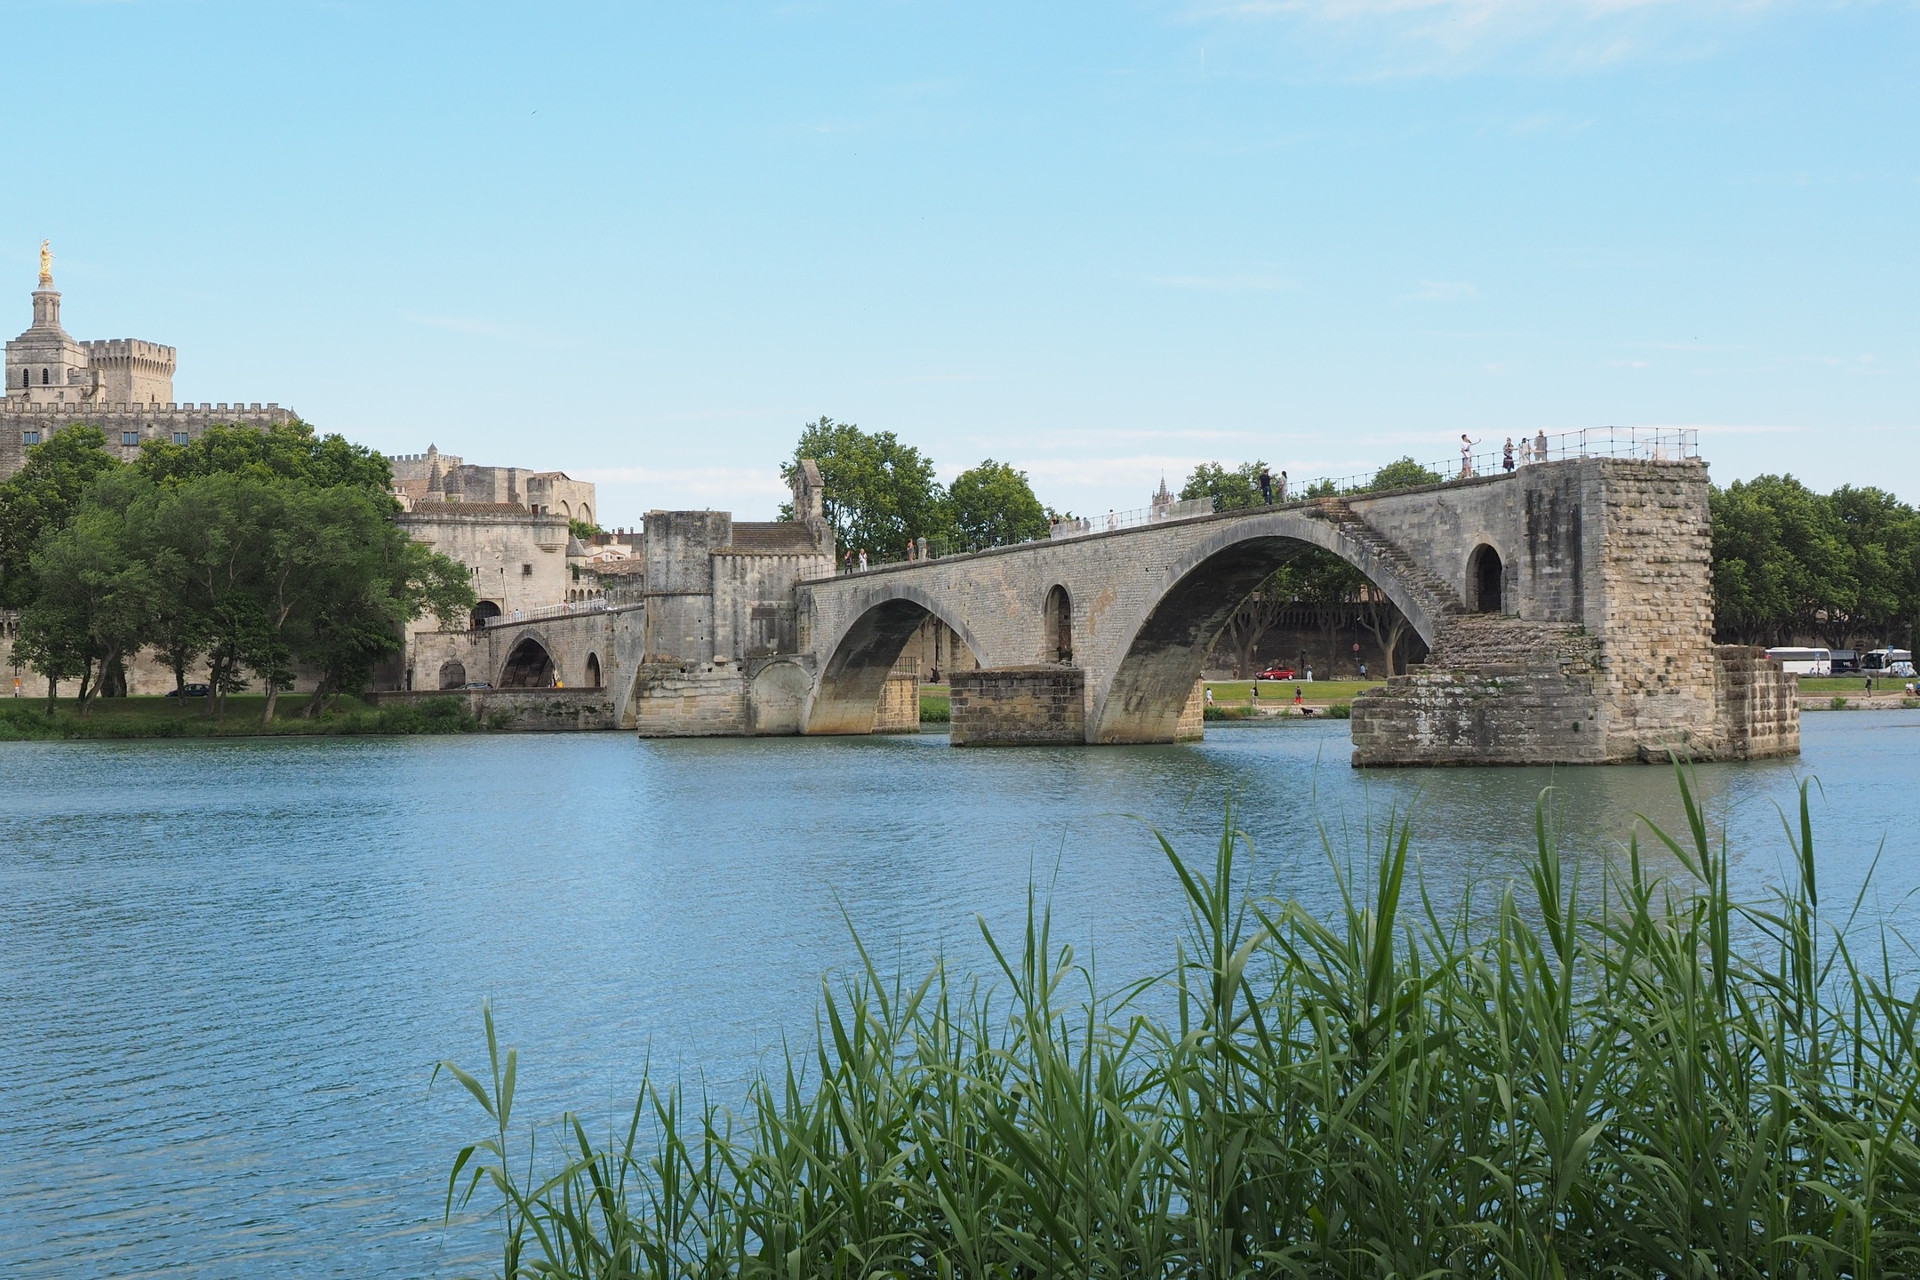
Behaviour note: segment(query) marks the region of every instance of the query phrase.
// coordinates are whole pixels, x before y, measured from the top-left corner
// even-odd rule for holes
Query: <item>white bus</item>
[[[1864,673],[1895,674],[1895,667],[1903,663],[1910,669],[1912,664],[1912,655],[1911,650],[1883,648],[1871,651],[1862,656],[1861,669]],[[1905,671],[1896,674],[1908,674]]]
[[[1777,647],[1766,650],[1766,656],[1770,659],[1779,662],[1786,673],[1800,675],[1831,676],[1831,652],[1826,648]]]

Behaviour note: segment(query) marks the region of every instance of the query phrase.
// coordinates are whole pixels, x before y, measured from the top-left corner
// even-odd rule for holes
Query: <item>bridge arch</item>
[[[525,634],[512,648],[495,683],[499,688],[549,688],[555,685],[557,672],[550,648],[539,638],[532,634]]]
[[[1327,514],[1307,506],[1224,521],[1171,564],[1145,596],[1148,603],[1108,678],[1091,692],[1088,740],[1095,743],[1172,742],[1179,717],[1201,673],[1205,658],[1233,612],[1271,572],[1313,547],[1331,552],[1358,569],[1394,603],[1429,647],[1435,642],[1443,616],[1460,608],[1432,584],[1419,581],[1378,542],[1355,534]]]
[[[913,583],[882,578],[877,580],[848,626],[837,636],[825,637],[818,651],[827,653],[803,720],[808,734],[870,734],[883,687],[908,640],[926,617],[934,616],[955,631],[978,660],[983,652],[964,619]]]

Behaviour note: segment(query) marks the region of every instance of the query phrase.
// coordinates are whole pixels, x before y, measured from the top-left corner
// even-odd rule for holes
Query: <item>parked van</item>
[[[1827,676],[1832,674],[1831,651],[1826,648],[1778,647],[1767,649],[1766,654],[1769,659],[1779,662],[1786,673],[1800,675]]]

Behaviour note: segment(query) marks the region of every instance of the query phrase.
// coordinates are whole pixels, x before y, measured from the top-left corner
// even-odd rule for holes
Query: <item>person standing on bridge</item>
[[[1287,502],[1288,488],[1288,476],[1287,472],[1284,468],[1280,474],[1278,485],[1278,493],[1279,501],[1283,503]]]
[[[868,570],[868,555],[865,549],[860,549],[858,556],[858,565],[859,571],[864,572]]]
[[[1536,463],[1547,461],[1547,438],[1543,429],[1537,433],[1534,443],[1534,458]]]
[[[1460,479],[1468,478],[1473,475],[1472,462],[1472,453],[1474,445],[1479,442],[1471,440],[1465,432],[1461,434],[1461,454],[1462,460],[1460,474]]]
[[[1273,482],[1269,470],[1263,465],[1258,475],[1258,484],[1262,497],[1264,505],[1273,505]]]
[[[1514,445],[1512,438],[1508,436],[1505,441],[1503,452],[1503,469],[1510,474],[1515,468]]]

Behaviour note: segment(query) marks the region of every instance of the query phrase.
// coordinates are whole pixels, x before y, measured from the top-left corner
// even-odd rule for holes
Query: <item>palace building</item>
[[[27,450],[67,426],[84,423],[103,429],[109,449],[130,461],[149,438],[186,443],[217,423],[263,427],[296,420],[297,414],[276,404],[175,402],[176,348],[140,339],[75,340],[61,325],[61,294],[54,288],[49,247],[43,242],[38,286],[32,293],[32,324],[5,347],[4,393],[0,400],[0,479],[15,473],[24,463]]]

